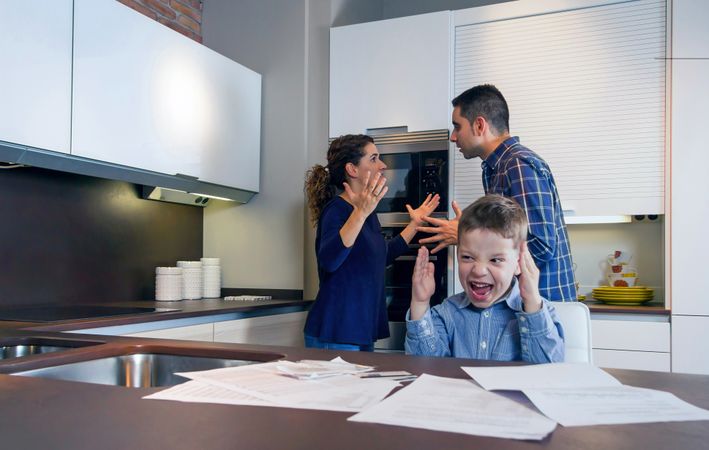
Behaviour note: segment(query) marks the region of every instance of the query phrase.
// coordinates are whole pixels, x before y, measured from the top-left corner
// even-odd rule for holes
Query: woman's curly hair
[[[343,184],[346,180],[346,173],[345,168],[348,163],[359,164],[360,159],[366,154],[364,148],[369,144],[374,142],[370,136],[361,135],[342,135],[331,142],[327,154],[327,166],[316,165],[306,172],[304,188],[311,216],[311,221],[315,227],[319,221],[322,210],[327,203],[342,189]]]

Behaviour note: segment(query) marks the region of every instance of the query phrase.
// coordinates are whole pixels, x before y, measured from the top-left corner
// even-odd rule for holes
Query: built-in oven
[[[381,129],[376,131],[368,130],[368,134],[372,136],[382,159],[387,166],[384,175],[387,179],[388,192],[380,202],[376,210],[385,238],[390,239],[399,234],[409,221],[406,204],[416,208],[421,204],[428,194],[440,194],[440,204],[431,216],[444,218],[448,216],[449,139],[448,130],[439,130],[409,133],[401,129]],[[419,233],[412,239],[407,253],[399,257],[386,270],[385,293],[387,304],[391,337],[377,342],[375,347],[380,350],[403,350],[405,331],[405,316],[411,301],[411,282],[413,269],[420,244],[418,240],[431,235]],[[448,275],[448,248],[428,256],[435,269],[435,292],[431,300],[432,305],[438,304],[447,297]]]

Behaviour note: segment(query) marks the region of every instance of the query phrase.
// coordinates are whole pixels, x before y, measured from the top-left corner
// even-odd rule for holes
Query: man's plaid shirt
[[[483,174],[483,183],[486,194],[499,194],[516,200],[525,210],[529,224],[528,237],[528,247],[540,271],[539,291],[542,296],[550,301],[575,301],[577,297],[569,242],[559,197],[552,173],[545,161],[535,153],[520,144],[518,137],[510,137],[500,144],[490,156],[482,162]]]

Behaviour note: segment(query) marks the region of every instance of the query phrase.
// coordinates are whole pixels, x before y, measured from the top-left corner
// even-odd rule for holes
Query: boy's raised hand
[[[538,289],[539,279],[539,270],[536,265],[528,248],[527,242],[525,240],[520,247],[519,267],[520,269],[519,284],[520,292],[523,302],[524,311],[528,313],[533,313],[539,311],[542,306],[542,299]]]
[[[410,308],[410,320],[420,320],[429,308],[430,299],[435,291],[434,268],[433,263],[428,261],[429,255],[428,249],[423,245],[419,249],[412,278],[412,298]]]

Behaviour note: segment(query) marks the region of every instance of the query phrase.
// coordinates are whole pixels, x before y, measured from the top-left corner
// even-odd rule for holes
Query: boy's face
[[[506,293],[510,287],[514,275],[519,274],[519,249],[512,239],[505,238],[493,231],[485,229],[475,229],[464,233],[459,237],[458,252],[458,274],[460,282],[473,305],[479,308],[487,308]]]

